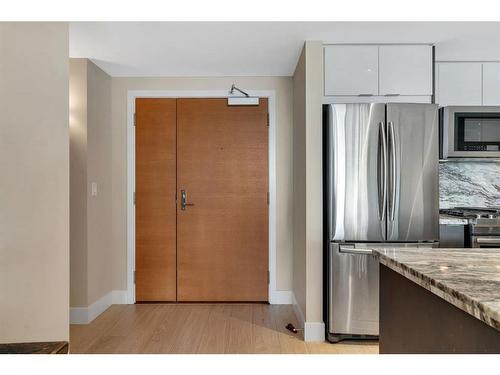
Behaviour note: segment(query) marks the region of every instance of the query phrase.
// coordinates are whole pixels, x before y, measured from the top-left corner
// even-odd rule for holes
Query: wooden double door
[[[140,98],[136,100],[135,162],[135,210],[136,214],[135,271],[136,301],[268,301],[268,100],[261,97],[259,106],[228,106],[227,99],[188,99]]]

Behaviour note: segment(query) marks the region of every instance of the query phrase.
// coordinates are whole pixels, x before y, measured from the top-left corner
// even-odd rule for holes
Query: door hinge
[[[270,194],[271,193],[267,192],[267,202],[268,206],[270,202]]]
[[[267,271],[267,283],[269,286],[270,282],[270,273],[271,272]]]
[[[133,281],[135,285],[136,283],[136,271],[134,270],[133,277]]]
[[[267,117],[267,125],[269,128],[270,124],[270,117],[268,112]]]
[[[133,202],[135,206],[136,203],[136,194],[134,191],[133,196]]]
[[[133,125],[136,126],[136,113],[134,113],[134,116]]]

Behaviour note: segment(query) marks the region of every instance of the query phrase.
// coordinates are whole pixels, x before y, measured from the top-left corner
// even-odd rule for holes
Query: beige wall
[[[309,41],[305,43],[306,61],[306,166],[306,253],[307,275],[306,280],[307,296],[306,321],[318,323],[323,322],[322,304],[323,298],[323,215],[322,182],[322,123],[323,53],[322,42],[316,41]]]
[[[71,186],[70,194],[71,200],[71,289],[71,307],[87,307],[112,291],[112,244],[111,240],[112,228],[111,206],[112,202],[111,188],[112,184],[111,155],[112,146],[111,133],[111,77],[87,59],[70,59],[70,99],[71,107],[70,146],[71,162],[70,166]],[[97,183],[97,196],[91,196],[91,183]]]
[[[87,307],[87,292],[88,288],[87,281],[87,59],[70,59],[69,93],[70,113],[69,131],[70,135],[70,307]]]
[[[294,238],[293,247],[294,258],[293,277],[293,293],[305,320],[306,328],[305,336],[308,337],[307,327],[309,323],[319,325],[323,322],[322,306],[323,288],[322,270],[323,268],[322,257],[322,133],[322,43],[315,41],[307,41],[304,46],[293,77],[294,96],[293,173]]]
[[[306,205],[306,99],[306,53],[304,48],[299,58],[293,77],[293,213],[293,291],[296,301],[304,315],[306,311]]]
[[[276,90],[276,116],[277,126],[276,130],[277,146],[276,154],[277,162],[277,219],[278,223],[277,234],[277,290],[291,290],[292,278],[292,162],[292,77],[232,77],[186,78],[182,77],[168,78],[113,78],[112,80],[113,90],[112,94],[113,108],[112,116],[113,128],[112,132],[113,146],[112,162],[113,166],[113,209],[113,290],[126,290],[127,248],[126,198],[127,188],[127,166],[126,162],[127,152],[126,142],[127,112],[127,90],[228,90],[233,82],[243,89],[250,90]]]
[[[69,339],[69,155],[68,98],[68,25],[64,23],[0,23],[0,169],[2,173],[2,182],[0,186],[0,342],[53,341]]]
[[[88,244],[88,304],[91,304],[112,290],[112,180],[111,158],[112,154],[111,122],[111,90],[112,84],[111,77],[104,72],[89,60],[87,66],[87,81],[88,127],[87,131],[88,143],[87,170],[87,222],[88,234],[87,238]],[[93,182],[97,183],[97,196],[91,196],[91,186]]]

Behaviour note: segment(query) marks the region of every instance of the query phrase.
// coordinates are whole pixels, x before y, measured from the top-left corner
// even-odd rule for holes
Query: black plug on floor
[[[295,328],[295,327],[292,323],[288,323],[285,328],[295,334],[299,332],[297,331],[302,331],[302,329]]]

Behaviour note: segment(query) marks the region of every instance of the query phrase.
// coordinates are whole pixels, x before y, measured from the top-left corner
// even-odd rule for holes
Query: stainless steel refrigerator
[[[336,342],[344,338],[362,338],[378,336],[378,316],[379,312],[378,277],[379,266],[370,249],[377,246],[415,246],[436,247],[439,239],[438,134],[438,106],[433,104],[330,104],[323,107],[324,136],[325,266],[325,317],[328,341]]]

